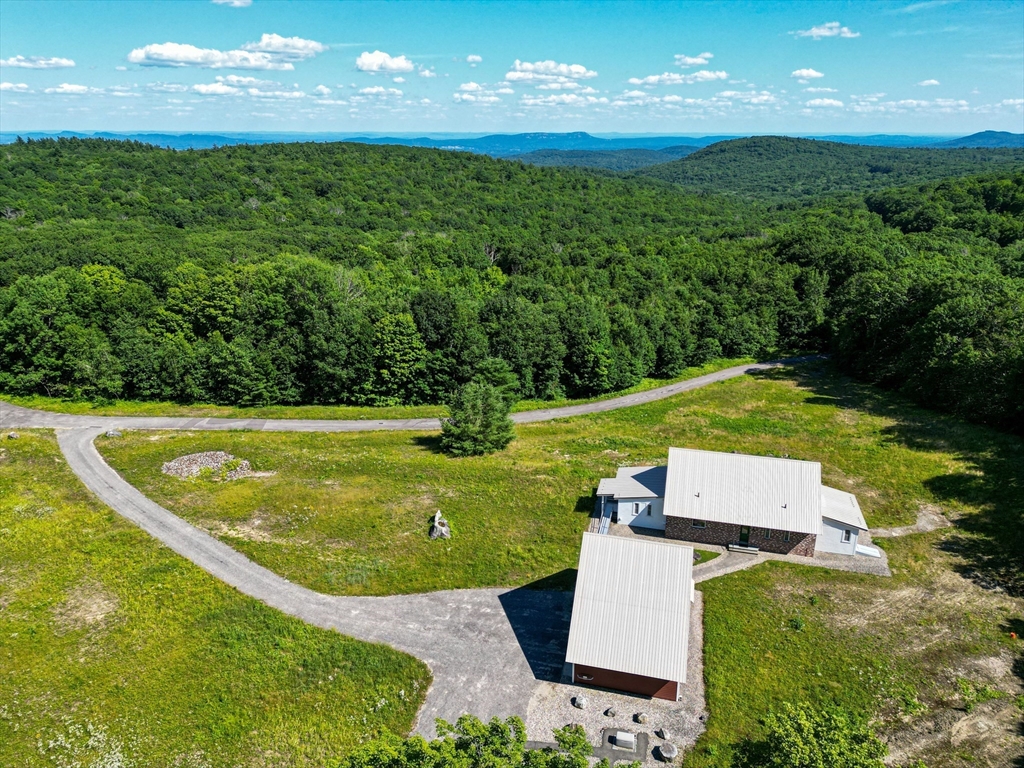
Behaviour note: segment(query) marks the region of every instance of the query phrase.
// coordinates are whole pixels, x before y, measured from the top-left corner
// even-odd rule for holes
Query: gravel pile
[[[225,464],[235,461],[235,457],[223,451],[209,451],[179,457],[162,465],[162,473],[184,479],[198,476],[205,469],[209,469],[216,475],[220,475]],[[225,480],[233,480],[245,477],[266,475],[271,473],[256,473],[252,471],[250,463],[246,460],[241,460],[223,475]]]

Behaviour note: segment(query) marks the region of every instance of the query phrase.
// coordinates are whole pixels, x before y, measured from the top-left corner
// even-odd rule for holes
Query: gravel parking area
[[[618,759],[655,763],[654,749],[666,741],[656,735],[657,729],[668,729],[669,741],[677,746],[681,753],[691,747],[705,728],[706,711],[703,675],[703,625],[702,594],[697,592],[692,606],[688,653],[687,682],[682,688],[683,699],[675,702],[567,684],[546,682],[538,684],[529,704],[526,720],[528,739],[538,742],[553,742],[552,731],[571,723],[583,724],[592,745],[601,747],[601,730],[609,728],[649,734],[648,748],[643,755],[617,752]],[[588,700],[587,708],[582,710],[572,707],[571,698],[581,694]],[[634,715],[643,712],[648,719],[643,725],[635,722]],[[609,708],[615,709],[615,716],[606,716],[604,712]]]

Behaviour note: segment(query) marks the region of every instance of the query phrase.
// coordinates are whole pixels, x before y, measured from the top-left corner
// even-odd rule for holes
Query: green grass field
[[[25,766],[318,766],[385,729],[408,731],[431,681],[423,663],[384,646],[367,644],[303,624],[236,592],[171,552],[94,500],[65,465],[51,432],[21,431],[21,439],[0,441],[0,766]]]
[[[201,418],[286,419],[340,419],[363,420],[443,417],[447,415],[446,406],[430,405],[383,407],[333,406],[288,406],[240,407],[205,404],[184,404],[168,402],[133,401],[120,400],[101,403],[48,397],[40,395],[20,396],[0,392],[0,400],[16,405],[40,410],[81,415],[157,416]],[[515,412],[572,405],[603,400],[644,391],[738,365],[754,362],[754,358],[732,358],[713,361],[705,365],[686,369],[679,376],[668,379],[645,378],[635,387],[588,399],[547,401],[539,400],[522,400],[512,408]]]
[[[878,714],[878,726],[898,747],[913,723],[947,716],[963,707],[961,679],[1008,694],[993,704],[989,736],[1017,728],[1004,722],[1020,685],[1022,644],[1008,633],[1021,632],[1023,603],[1017,595],[1021,514],[1019,503],[1024,451],[1021,440],[906,405],[896,398],[850,381],[821,363],[736,379],[646,406],[552,423],[520,426],[509,450],[490,457],[451,459],[438,452],[436,435],[408,434],[133,433],[97,443],[114,466],[150,496],[276,571],[321,591],[352,594],[378,594],[473,586],[529,584],[574,567],[595,484],[619,465],[663,462],[669,444],[820,460],[825,482],[857,493],[871,526],[908,525],[925,504],[954,517],[957,527],[884,542],[895,577],[884,579],[775,562],[704,583],[708,730],[685,764],[726,768],[737,740],[757,733],[757,719],[779,701],[836,701],[861,712]],[[225,450],[277,475],[231,482],[202,479],[183,481],[160,474],[161,462],[202,450]],[[979,758],[992,740],[967,734],[958,750],[943,749],[928,758],[928,766],[1000,765],[1020,737],[998,737],[1004,751],[990,759]],[[428,517],[439,507],[452,523],[452,541],[427,541]]]

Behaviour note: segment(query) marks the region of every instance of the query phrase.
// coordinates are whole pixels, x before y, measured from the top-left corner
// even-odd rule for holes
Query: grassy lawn
[[[307,626],[234,591],[166,549],[95,501],[64,464],[52,433],[25,430],[19,439],[0,443],[0,766],[25,766],[318,766],[384,729],[407,732],[430,683],[429,671],[419,661],[386,647],[358,642],[335,633]]]
[[[824,482],[857,493],[870,526],[911,524],[924,505],[953,517],[955,528],[884,542],[895,577],[883,579],[774,562],[704,583],[709,730],[686,760],[689,766],[729,766],[734,743],[757,732],[757,719],[781,700],[835,701],[876,716],[898,755],[925,755],[929,766],[1005,765],[1024,745],[1016,731],[1020,711],[1012,704],[1024,674],[1021,642],[1008,633],[1024,634],[1020,580],[1022,543],[1021,496],[1024,450],[1021,440],[920,409],[836,374],[824,363],[735,379],[653,404],[575,419],[517,427],[518,438],[507,451],[490,457],[451,459],[438,453],[436,436],[402,434],[132,433],[97,443],[113,465],[144,492],[269,567],[315,589],[334,593],[373,594],[537,582],[574,567],[597,480],[621,464],[659,463],[670,445],[780,455],[822,462]],[[277,475],[230,482],[202,479],[183,481],[160,474],[161,463],[181,455],[204,450],[225,450]],[[970,727],[956,745],[915,741],[915,727],[945,733],[966,713],[963,685],[1004,695],[977,707]],[[437,508],[452,522],[451,541],[427,541],[427,520]]]
[[[447,407],[433,405],[383,407],[333,406],[291,406],[239,407],[204,404],[188,404],[118,400],[102,404],[41,396],[20,396],[0,393],[0,400],[27,408],[80,415],[159,416],[199,418],[288,419],[335,419],[360,420],[422,418],[447,416]],[[737,365],[754,362],[753,358],[719,359],[703,366],[689,368],[673,379],[644,379],[635,387],[590,399],[549,401],[537,400],[524,400],[516,404],[513,411],[522,411],[558,407],[602,400],[649,390]]]

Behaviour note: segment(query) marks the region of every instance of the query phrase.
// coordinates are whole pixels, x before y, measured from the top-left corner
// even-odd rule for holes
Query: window
[[[771,529],[766,528],[764,532],[764,538],[767,540],[771,539]]]
[[[632,516],[638,516],[640,511],[640,502],[632,502]]]
[[[842,539],[843,543],[849,543],[851,540],[851,532],[849,529],[845,529],[843,533]]]
[[[693,528],[698,528],[702,529],[706,527],[706,522],[703,520],[693,519],[691,524]]]
[[[646,515],[649,517],[653,516],[652,515],[652,504],[648,503],[646,506]]]
[[[790,540],[790,532],[788,531],[784,531],[783,534],[783,541],[788,543]]]

